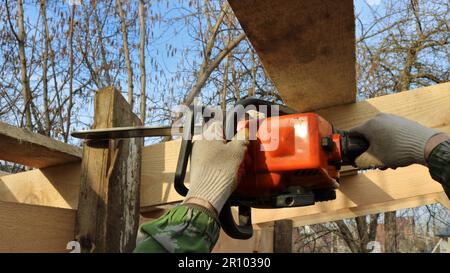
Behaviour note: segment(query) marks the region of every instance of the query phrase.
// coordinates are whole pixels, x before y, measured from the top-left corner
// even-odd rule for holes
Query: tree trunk
[[[359,248],[360,248],[359,252],[364,253],[368,252],[367,246],[369,241],[368,227],[367,225],[366,216],[355,217],[356,224],[359,240]]]
[[[396,216],[396,212],[394,211],[392,212],[387,212],[384,214],[385,234],[385,252],[390,253],[396,253],[397,251],[397,233]]]
[[[66,142],[68,141],[68,137],[70,133],[71,117],[71,113],[73,105],[73,74],[74,60],[73,43],[74,21],[75,13],[76,9],[76,5],[72,5],[71,17],[69,23],[70,24],[69,31],[69,48],[70,52],[69,63],[70,61],[69,68],[69,96],[67,112],[66,131],[65,130],[64,141]]]
[[[335,223],[337,226],[339,230],[339,234],[341,238],[345,241],[346,244],[349,248],[352,253],[358,253],[360,249],[358,245],[355,241],[353,236],[350,230],[343,220],[337,220],[339,221],[335,221]]]
[[[237,75],[237,71],[236,71],[234,63],[234,59],[233,52],[230,52],[229,55],[231,60],[232,60],[230,64],[231,68],[231,72],[233,83],[236,100],[239,101],[240,99],[240,92],[239,83]]]
[[[230,59],[230,55],[228,55],[226,61],[224,68],[224,71],[222,83],[222,93],[221,97],[222,97],[221,107],[223,112],[225,112],[226,108],[226,98],[227,90],[228,74],[228,70]]]
[[[146,29],[146,14],[145,5],[143,0],[139,0],[139,9],[140,31],[140,117],[143,125],[145,124],[146,114],[146,76],[145,55],[145,51]]]
[[[24,27],[24,17],[23,4],[22,0],[18,0],[18,32],[17,36],[19,52],[19,57],[21,66],[22,88],[22,94],[24,102],[24,110],[26,122],[26,127],[32,130],[32,123],[30,106],[31,98],[31,91],[30,84],[27,71],[27,62],[25,50],[26,42],[26,33]]]
[[[126,65],[127,69],[128,81],[128,103],[130,104],[131,108],[132,110],[133,108],[133,71],[132,67],[131,62],[128,45],[128,38],[127,29],[124,10],[123,11],[121,0],[116,0],[117,7],[120,19],[122,31],[123,47]]]
[[[106,49],[104,45],[103,38],[103,26],[96,11],[95,10],[94,13],[94,18],[97,29],[97,36],[98,44],[100,48],[101,58],[102,62],[101,66],[101,70],[103,70],[107,85],[110,86],[114,85],[113,84],[109,72],[109,64],[106,55]],[[93,4],[94,2],[93,8],[96,10],[96,5],[94,0]]]
[[[42,57],[42,71],[43,91],[43,95],[45,128],[45,135],[50,136],[51,127],[50,120],[49,106],[48,95],[48,78],[47,74],[48,68],[48,57],[50,40],[48,27],[46,13],[46,0],[40,0],[40,8],[43,20],[42,22],[44,30],[44,41],[45,45]]]

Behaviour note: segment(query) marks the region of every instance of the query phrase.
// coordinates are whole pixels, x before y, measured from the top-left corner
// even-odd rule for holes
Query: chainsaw
[[[352,136],[346,131],[337,129],[331,124],[319,115],[314,113],[299,113],[289,107],[254,98],[247,98],[237,102],[235,106],[242,106],[245,110],[249,106],[259,107],[265,106],[266,111],[264,118],[250,119],[246,113],[231,111],[224,120],[224,134],[227,139],[231,139],[239,129],[248,128],[250,133],[250,141],[239,172],[236,189],[227,201],[219,215],[219,220],[222,228],[226,234],[233,238],[240,239],[248,239],[252,237],[253,231],[251,216],[251,208],[287,208],[313,205],[317,202],[327,201],[336,199],[335,190],[339,184],[339,172],[344,165],[353,165],[356,158],[368,149],[369,145],[364,138],[357,136]],[[188,189],[184,182],[188,164],[193,144],[192,140],[196,126],[195,111],[188,111],[182,131],[182,141],[174,181],[175,190],[182,196],[186,196]],[[159,126],[157,127],[132,127],[101,129],[74,132],[71,136],[87,139],[104,139],[170,135],[170,127]],[[238,224],[234,219],[231,208],[238,206]],[[272,111],[274,104],[278,111]]]

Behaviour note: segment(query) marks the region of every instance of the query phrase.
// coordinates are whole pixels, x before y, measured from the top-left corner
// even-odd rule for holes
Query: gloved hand
[[[240,131],[231,142],[225,143],[223,139],[222,122],[215,122],[209,126],[203,135],[203,139],[194,141],[190,164],[190,181],[189,190],[184,202],[199,205],[213,211],[216,217],[229,197],[236,188],[237,184],[238,171],[244,157],[248,143],[246,130]]]
[[[360,168],[381,168],[386,167],[393,168],[407,166],[416,163],[426,165],[425,152],[426,145],[429,139],[435,135],[439,134],[439,132],[421,125],[415,122],[395,115],[381,113],[369,120],[365,123],[350,130],[350,134],[362,136],[368,140],[370,145],[369,149],[355,160],[356,165]]]

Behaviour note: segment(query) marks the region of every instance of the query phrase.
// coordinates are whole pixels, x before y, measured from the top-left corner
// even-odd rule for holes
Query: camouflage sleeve
[[[210,216],[204,208],[193,205],[181,205],[170,210],[164,215],[158,219],[144,224],[140,228],[140,232],[144,234],[146,238],[137,245],[134,251],[136,253],[143,253],[166,252],[172,253],[189,252],[211,252],[219,236],[220,226],[217,220]]]
[[[433,179],[441,183],[448,198],[450,199],[450,140],[448,140],[443,142],[434,148],[429,157],[428,162],[429,170],[431,175]]]

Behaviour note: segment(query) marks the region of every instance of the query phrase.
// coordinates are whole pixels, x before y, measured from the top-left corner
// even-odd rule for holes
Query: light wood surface
[[[349,0],[301,0],[284,0],[280,1],[266,0],[230,0],[229,2],[237,18],[260,59],[267,73],[273,81],[285,103],[301,112],[354,102],[356,98],[355,41],[355,23],[353,1]]]

